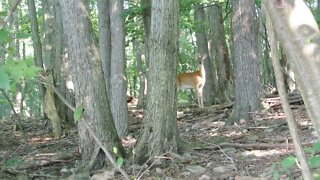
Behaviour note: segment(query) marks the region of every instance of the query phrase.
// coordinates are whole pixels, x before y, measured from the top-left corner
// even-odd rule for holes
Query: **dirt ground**
[[[127,164],[123,169],[133,178],[140,179],[199,179],[203,180],[212,179],[273,179],[273,172],[280,171],[280,179],[302,179],[300,169],[296,167],[284,173],[279,161],[290,155],[294,155],[292,141],[284,115],[279,104],[275,99],[267,102],[271,108],[264,112],[252,113],[253,120],[247,121],[243,120],[239,125],[225,126],[225,121],[231,113],[230,106],[220,107],[214,106],[203,109],[187,107],[178,109],[178,127],[180,131],[180,136],[185,145],[186,152],[181,155],[170,152],[166,155],[168,162],[167,166],[155,165],[140,166]],[[13,133],[13,124],[11,120],[4,119],[0,120],[0,160],[1,164],[0,179],[88,179],[88,176],[78,178],[71,176],[77,168],[80,161],[80,156],[78,150],[78,136],[76,128],[69,130],[61,139],[53,140],[49,121],[30,119],[24,120],[22,124],[26,132],[28,143],[23,140],[21,133]],[[296,119],[301,141],[305,147],[310,146],[316,141],[316,136],[313,130],[304,105],[300,102],[291,105]],[[138,136],[144,112],[136,109],[131,103],[130,108],[130,138],[123,142],[132,149],[131,141]],[[119,173],[114,175],[112,171],[108,172],[112,172],[112,176],[105,176],[100,179],[123,179]]]

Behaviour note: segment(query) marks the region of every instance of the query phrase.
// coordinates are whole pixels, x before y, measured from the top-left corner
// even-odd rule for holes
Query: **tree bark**
[[[276,38],[274,32],[274,28],[270,21],[270,17],[267,13],[266,20],[266,24],[268,31],[268,36],[270,40],[271,54],[272,61],[275,72],[277,87],[281,101],[282,107],[285,114],[287,118],[288,125],[291,136],[292,137],[295,149],[295,154],[296,154],[301,166],[304,179],[309,179],[309,180],[313,179],[312,175],[309,168],[307,159],[305,154],[299,137],[297,125],[291,109],[290,108],[286,90],[285,83],[281,66],[278,56],[278,51]]]
[[[230,92],[231,86],[231,73],[227,71],[232,69],[226,66],[231,66],[229,57],[228,52],[228,48],[226,42],[225,32],[224,27],[222,13],[222,7],[218,4],[214,4],[209,7],[208,13],[209,29],[210,29],[209,36],[210,57],[212,58],[216,65],[217,77],[217,83],[218,87],[215,89],[218,89],[217,97],[220,102],[230,101],[228,96],[228,92]]]
[[[259,74],[259,64],[257,48],[258,47],[257,34],[257,29],[255,15],[255,2],[251,0],[240,0],[236,1],[232,1],[233,12],[232,17],[232,31],[233,35],[232,40],[233,47],[232,51],[233,53],[235,93],[235,103],[233,113],[226,123],[231,124],[239,121],[240,119],[249,120],[250,118],[250,113],[257,111],[260,107],[260,103],[261,89]]]
[[[138,163],[143,163],[150,157],[151,161],[156,161],[155,157],[171,151],[176,152],[178,149],[178,136],[176,116],[176,89],[175,85],[176,79],[176,69],[178,57],[178,18],[179,6],[178,1],[173,0],[152,1],[152,9],[150,39],[150,58],[149,80],[146,111],[143,122],[143,129],[141,138],[138,143],[136,150]]]
[[[32,39],[33,43],[34,55],[35,61],[35,65],[40,68],[43,69],[43,65],[42,46],[40,36],[40,32],[39,30],[37,16],[36,12],[35,1],[33,0],[27,0],[29,13],[30,18],[31,22]],[[42,103],[42,105],[44,104],[45,86],[39,83],[40,94]]]
[[[111,40],[110,19],[109,0],[98,0],[97,4],[98,8],[99,28],[99,47],[102,63],[104,74],[104,78],[106,82],[108,97],[111,97],[110,91],[111,71]]]
[[[123,0],[110,0],[110,16],[111,36],[111,82],[110,90],[111,94],[110,101],[111,109],[113,117],[119,137],[124,137],[128,128],[128,110],[126,98],[126,91],[127,85],[125,71],[125,62],[126,64],[125,55],[125,39],[124,18],[122,14],[123,12]]]
[[[206,33],[207,28],[204,25],[206,21],[205,20],[205,14],[203,6],[199,4],[195,6],[195,21],[197,25],[196,32],[195,31],[196,38],[197,50],[199,55],[204,58],[204,61],[203,61],[205,69],[206,75],[206,82],[203,91],[204,104],[207,105],[211,105],[215,103],[216,88],[215,89],[217,82],[216,69],[210,59],[208,44]]]
[[[72,65],[72,77],[74,85],[76,105],[84,108],[83,116],[85,121],[89,124],[96,134],[97,137],[101,139],[105,146],[112,152],[112,148],[117,148],[122,156],[124,152],[116,131],[107,97],[106,87],[103,75],[102,64],[96,43],[92,25],[88,16],[89,15],[87,7],[86,0],[60,0],[61,8],[62,12],[64,32],[66,33],[68,46],[69,58]],[[90,136],[82,121],[78,121],[78,128],[80,136],[80,150],[83,162],[87,164],[94,155],[95,148],[98,147],[92,136]],[[105,158],[98,158],[96,164],[104,164],[106,160]]]
[[[291,63],[296,77],[296,81],[311,120],[319,137],[320,137],[320,122],[318,119],[320,116],[320,72],[319,53],[320,45],[319,40],[320,34],[318,26],[311,12],[303,0],[270,1],[263,0],[263,2],[273,24],[278,38],[283,47],[288,59]]]

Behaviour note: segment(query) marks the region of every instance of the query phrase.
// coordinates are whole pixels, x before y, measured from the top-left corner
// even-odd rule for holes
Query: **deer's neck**
[[[201,77],[204,78],[206,77],[205,69],[204,64],[202,61],[200,65],[199,64],[199,69]]]

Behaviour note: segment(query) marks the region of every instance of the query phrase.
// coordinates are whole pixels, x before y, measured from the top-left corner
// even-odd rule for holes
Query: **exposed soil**
[[[169,152],[165,156],[168,160],[167,166],[155,165],[136,166],[127,164],[124,168],[132,178],[149,179],[199,179],[203,180],[210,179],[273,179],[272,173],[276,170],[280,171],[280,179],[301,179],[301,171],[296,166],[286,173],[282,172],[279,163],[283,158],[294,155],[292,141],[283,112],[276,100],[269,100],[267,102],[271,107],[268,111],[257,113],[252,113],[253,120],[248,121],[242,120],[239,125],[225,126],[224,122],[231,112],[230,107],[220,108],[214,106],[203,109],[186,107],[179,110],[178,115],[178,124],[181,138],[185,145],[186,152],[182,155]],[[78,136],[76,128],[69,130],[62,138],[55,140],[50,132],[50,122],[42,120],[32,119],[23,120],[22,124],[27,135],[28,142],[26,144],[20,133],[14,133],[12,120],[4,119],[0,121],[0,160],[1,164],[0,179],[89,179],[89,176],[71,176],[77,169],[80,159],[78,148]],[[291,104],[297,122],[301,141],[305,146],[310,146],[317,140],[304,106],[299,101]],[[123,142],[130,147],[137,136],[141,127],[143,112],[135,109],[133,105],[130,109],[130,138]],[[105,175],[100,179],[123,179],[118,172],[115,176],[110,170],[111,174]]]

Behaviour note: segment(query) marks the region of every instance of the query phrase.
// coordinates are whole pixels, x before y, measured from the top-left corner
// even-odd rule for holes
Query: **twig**
[[[4,90],[5,89],[1,89],[0,87],[0,90],[4,96],[7,100],[14,114],[14,117],[15,121],[19,128],[22,133],[23,138],[26,144],[27,144],[28,140],[27,142],[27,138],[23,128],[20,121],[21,119],[20,117],[15,110],[13,105],[9,97]]]
[[[12,16],[13,12],[14,12],[21,1],[22,0],[16,0],[13,4],[7,16],[4,18],[2,22],[0,22],[0,26],[1,28],[5,26],[8,22],[10,17]]]

